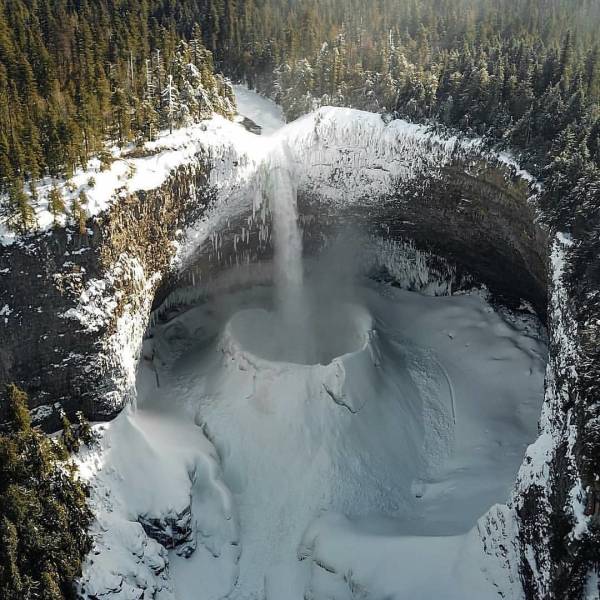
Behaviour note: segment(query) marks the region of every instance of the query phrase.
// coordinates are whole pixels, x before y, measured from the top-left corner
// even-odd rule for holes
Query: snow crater
[[[356,263],[346,253],[329,263],[321,255],[309,280],[304,329],[287,325],[276,310],[278,290],[257,280],[223,293],[198,296],[198,301],[164,313],[148,333],[138,371],[136,410],[105,426],[100,448],[91,459],[92,504],[96,514],[95,549],[84,566],[82,587],[105,600],[125,600],[150,594],[158,600],[232,600],[347,600],[354,598],[493,600],[513,587],[509,576],[482,542],[480,528],[490,507],[507,499],[527,445],[536,436],[547,351],[543,334],[534,317],[496,312],[479,294],[432,297],[379,283],[342,268]],[[191,553],[160,547],[145,534],[138,517],[161,521],[189,514]],[[288,128],[292,148],[313,148],[313,129],[298,122]],[[348,132],[336,127],[322,110],[318,116],[318,135],[347,142]],[[361,138],[385,126],[368,114],[356,126]],[[338,197],[348,202],[359,185],[346,175],[346,188],[331,184]],[[325,161],[319,150],[304,161],[312,173],[317,163],[338,164],[339,152]],[[375,142],[372,149],[387,169],[390,159]],[[208,220],[198,232],[197,243],[212,230]],[[377,168],[371,186],[381,191],[381,177]],[[425,157],[443,164],[429,148]],[[292,304],[292,326],[300,308]],[[454,145],[437,149],[450,155]],[[406,177],[401,164],[394,171]]]
[[[310,365],[328,365],[336,358],[364,350],[369,342],[369,336],[372,329],[372,317],[357,305],[343,304],[334,312],[312,311],[306,322],[308,343],[303,354],[299,354],[291,332],[287,329],[277,313],[260,308],[245,309],[234,314],[225,328],[225,338],[228,345],[256,358],[272,362],[286,362]]]

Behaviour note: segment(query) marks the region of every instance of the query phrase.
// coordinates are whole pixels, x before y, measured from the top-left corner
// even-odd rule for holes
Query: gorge
[[[40,392],[29,386],[38,422],[55,429],[58,409],[83,406],[92,419],[118,418],[100,426],[100,446],[81,455],[81,470],[92,486],[95,548],[85,564],[81,587],[92,598],[191,598],[200,586],[205,598],[467,598],[520,597],[522,584],[529,597],[546,597],[557,583],[545,538],[544,516],[555,510],[573,516],[574,546],[585,532],[585,498],[565,429],[557,419],[572,346],[573,321],[560,297],[569,238],[549,232],[537,219],[536,184],[509,158],[488,151],[477,141],[437,136],[423,127],[347,109],[324,108],[277,130],[276,107],[238,88],[239,113],[267,126],[260,137],[218,117],[194,130],[186,141],[166,141],[155,156],[131,160],[137,174],[93,225],[89,240],[60,230],[5,247],[0,260],[22,267],[9,273],[0,303],[7,333],[2,362],[2,380],[21,380],[34,364]],[[35,314],[45,313],[45,300],[16,299],[16,287],[41,288],[62,309],[41,324]],[[551,456],[558,445],[573,469],[560,486],[565,500],[557,496]],[[549,323],[549,358],[540,438],[536,427],[543,401],[547,344],[543,323]],[[157,155],[170,165],[152,184],[139,184],[157,165]],[[48,362],[43,337],[54,337],[53,360]],[[27,335],[36,340],[28,356],[18,349]],[[574,568],[587,572],[588,562],[575,553]],[[57,364],[67,373],[55,378]]]

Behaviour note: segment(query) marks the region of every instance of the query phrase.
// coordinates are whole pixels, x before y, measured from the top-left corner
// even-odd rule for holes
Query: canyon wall
[[[340,230],[356,225],[367,238],[410,241],[422,251],[432,272],[442,273],[449,266],[449,289],[484,283],[498,301],[518,307],[524,299],[549,323],[550,350],[545,401],[538,440],[528,449],[509,507],[494,508],[479,524],[485,550],[503,558],[520,594],[521,579],[527,598],[559,599],[583,597],[584,591],[597,587],[597,529],[600,506],[598,485],[597,368],[592,322],[600,317],[591,299],[594,274],[587,271],[576,278],[574,242],[542,227],[536,205],[537,187],[507,158],[488,153],[478,144],[430,136],[422,127],[399,123],[390,127],[377,116],[353,111],[325,109],[290,126],[285,142],[290,166],[299,187],[299,202],[307,252],[318,252]],[[270,215],[259,199],[264,173],[246,156],[201,153],[177,168],[159,188],[118,198],[107,212],[89,221],[86,235],[62,228],[28,237],[0,250],[0,386],[14,381],[29,392],[35,422],[55,431],[60,408],[70,414],[82,409],[93,420],[111,419],[135,396],[135,369],[152,305],[172,304],[190,297],[180,290],[202,290],[215,276],[234,266],[270,258]],[[0,417],[6,417],[5,401],[0,402]]]
[[[80,409],[91,420],[112,419],[135,394],[135,371],[140,347],[155,289],[169,270],[178,236],[186,225],[195,220],[212,198],[205,164],[199,162],[181,167],[159,188],[149,191],[140,191],[114,202],[108,212],[87,221],[87,232],[81,234],[73,228],[59,228],[26,237],[11,245],[0,247],[0,304],[3,308],[0,324],[0,387],[13,381],[28,392],[34,422],[51,431],[60,428],[59,412],[63,410],[72,417]],[[6,419],[7,404],[4,399],[0,404],[0,418]]]

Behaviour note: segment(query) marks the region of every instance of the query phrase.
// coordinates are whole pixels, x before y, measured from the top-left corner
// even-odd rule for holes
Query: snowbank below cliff
[[[96,547],[86,563],[82,585],[105,600],[133,598],[144,589],[160,600],[193,600],[201,588],[203,598],[287,600],[366,597],[455,600],[496,598],[498,560],[485,553],[475,526],[480,516],[495,502],[506,500],[526,446],[535,436],[542,393],[545,348],[533,320],[505,320],[478,296],[430,297],[363,280],[353,290],[309,284],[322,315],[339,315],[316,322],[317,340],[335,350],[311,364],[291,363],[272,355],[270,341],[279,331],[251,328],[256,310],[270,310],[273,290],[263,285],[227,293],[186,310],[155,326],[145,345],[138,380],[138,408],[103,426],[101,447],[84,458],[84,470],[92,484]],[[149,533],[169,544],[170,535],[174,545],[168,551],[149,537]],[[352,301],[341,311],[340,298]]]

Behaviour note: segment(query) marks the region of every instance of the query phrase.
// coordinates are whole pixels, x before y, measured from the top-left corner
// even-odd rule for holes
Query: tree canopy
[[[22,186],[39,175],[66,176],[101,150],[107,139],[119,143],[153,138],[159,129],[170,128],[215,112],[232,112],[231,91],[213,71],[213,60],[223,72],[280,101],[290,119],[323,104],[348,105],[369,110],[388,111],[417,121],[432,120],[497,139],[530,153],[533,162],[552,163],[557,170],[585,163],[587,170],[600,167],[600,4],[593,0],[305,0],[74,0],[0,0],[0,187],[5,190],[15,229],[27,231],[35,224]]]
[[[75,428],[64,417],[64,430],[62,440],[52,440],[32,426],[25,393],[14,385],[10,385],[6,392],[10,414],[9,431],[0,435],[0,597],[6,600],[64,600],[74,598],[73,581],[80,575],[82,558],[90,550],[91,542],[87,529],[91,520],[91,514],[86,504],[86,487],[76,476],[72,464],[67,460],[69,452],[78,449],[79,440],[91,442],[90,426],[82,420]]]
[[[100,0],[0,0],[0,191],[22,187],[24,181],[42,175],[69,176],[77,166],[85,165],[88,159],[102,150],[107,140],[123,144],[127,141],[152,139],[160,128],[168,128],[217,112],[229,115],[233,109],[231,91],[222,78],[214,75],[212,54],[203,44],[201,31],[198,26],[178,27],[178,8],[167,2],[139,0],[124,1]],[[28,228],[31,219],[23,217],[19,222]],[[13,203],[19,204],[20,198],[13,194]]]

